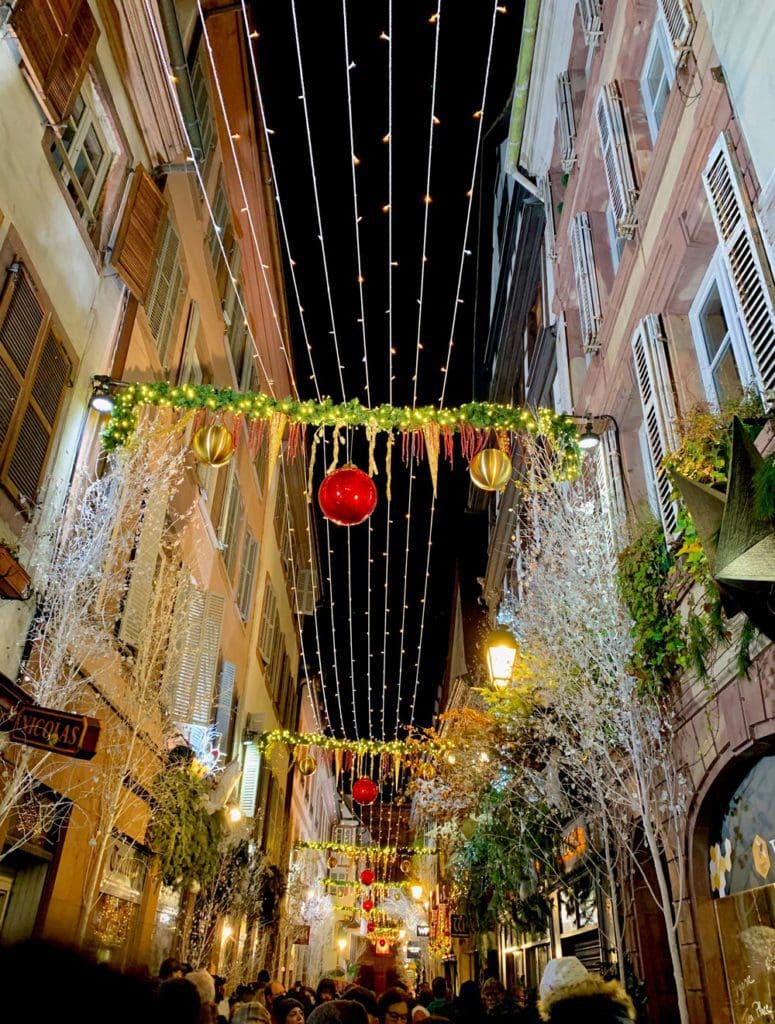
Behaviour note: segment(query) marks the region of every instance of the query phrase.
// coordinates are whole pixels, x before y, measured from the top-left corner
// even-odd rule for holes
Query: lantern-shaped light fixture
[[[418,882],[413,882],[410,887],[410,891],[412,898],[418,901],[422,899],[424,895],[424,890],[422,884]]]
[[[507,629],[497,629],[490,634],[487,647],[487,671],[492,686],[496,689],[503,690],[511,680],[514,666],[519,649],[515,639]]]

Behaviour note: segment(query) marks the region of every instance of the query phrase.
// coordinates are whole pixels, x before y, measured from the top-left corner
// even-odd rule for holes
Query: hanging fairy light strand
[[[468,238],[474,191],[481,148],[482,134],[493,51],[496,21],[499,13],[503,13],[506,9],[494,1],[481,102],[478,112],[478,124],[471,182],[467,197],[468,199],[459,268],[453,305],[451,326],[445,366],[443,370],[443,379],[439,407],[443,409],[454,338],[465,262],[468,252]],[[421,610],[417,654],[415,684],[413,690],[410,711],[410,722],[414,721],[421,672],[423,643],[430,572],[430,567],[436,506],[435,494],[431,505]]]
[[[167,71],[166,78],[172,102],[189,149],[189,159],[194,169],[203,199],[225,266],[230,268],[229,260],[221,236],[221,232],[208,197],[204,180],[194,150],[187,132],[185,122],[174,85],[174,77],[154,18],[149,6],[148,0],[144,0],[146,19],[151,29],[158,57],[162,67]],[[273,387],[272,378],[265,366],[250,324],[247,312],[232,275],[231,279],[235,290],[235,297],[244,321],[255,359],[271,391]],[[311,708],[314,720],[319,723],[318,714],[312,691],[304,645],[303,632],[299,630],[301,660]],[[279,320],[275,315],[274,322],[280,336],[280,341],[284,341]],[[268,281],[264,278],[265,285],[271,302],[273,298]],[[285,352],[291,380],[293,384],[292,367]]]

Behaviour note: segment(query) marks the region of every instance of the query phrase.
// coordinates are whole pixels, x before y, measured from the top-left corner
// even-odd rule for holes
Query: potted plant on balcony
[[[27,600],[30,576],[17,560],[16,553],[6,545],[0,544],[0,596],[5,599],[20,600]]]

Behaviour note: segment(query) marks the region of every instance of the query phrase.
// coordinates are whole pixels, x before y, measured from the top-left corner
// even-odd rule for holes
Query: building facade
[[[596,434],[599,444],[585,462],[615,554],[626,542],[627,524],[649,513],[657,518],[669,546],[678,534],[680,506],[664,465],[696,408],[726,409],[748,397],[771,411],[775,373],[775,315],[773,303],[772,194],[775,158],[762,110],[773,102],[772,71],[762,63],[773,35],[773,13],[759,5],[732,5],[684,0],[546,0],[528,7],[508,135],[500,148],[493,237],[495,269],[488,348],[490,393],[576,415],[581,431]],[[771,1005],[770,910],[774,878],[769,841],[775,822],[762,802],[775,752],[775,665],[772,642],[761,633],[754,642],[747,672],[740,670],[734,650],[744,616],[734,615],[726,623],[731,642],[710,658],[704,680],[687,669],[670,691],[678,719],[674,756],[691,777],[685,844],[687,898],[678,920],[681,953],[691,1021],[744,1021]],[[587,875],[583,857],[573,858],[566,890],[579,889],[570,902],[559,892],[545,936],[503,936],[501,970],[535,984],[546,956],[573,953],[599,966],[609,961],[605,895]],[[621,882],[628,911],[625,940],[635,974],[645,982],[649,1020],[678,1019],[664,932],[643,882],[635,871]],[[504,602],[519,602],[521,577],[518,504],[509,489],[493,502],[485,598],[493,626]],[[544,225],[526,232],[525,204],[543,201]],[[755,440],[764,455],[773,447],[771,419]],[[679,607],[686,616],[697,593],[686,586]],[[677,899],[679,865],[669,864]],[[542,231],[540,259],[534,260],[537,233]]]
[[[294,385],[277,233],[247,35],[239,11],[208,3],[203,21],[192,4],[20,1],[5,8],[0,45],[0,166],[0,365],[2,373],[0,535],[7,556],[33,576],[23,600],[3,600],[0,610],[0,668],[7,715],[28,698],[29,630],[47,599],[33,567],[45,560],[43,537],[60,518],[80,514],[67,497],[74,482],[94,479],[104,418],[89,407],[95,374],[117,383],[168,381],[179,386],[204,384],[291,394]],[[284,452],[269,466],[265,438],[254,459],[244,443],[226,468],[214,469],[186,454],[174,501],[145,495],[135,545],[124,552],[125,594],[117,619],[110,655],[132,660],[143,644],[168,533],[180,548],[188,600],[176,607],[170,630],[186,655],[161,667],[178,740],[209,765],[231,766],[229,801],[242,809],[244,835],[282,875],[288,867],[289,841],[284,812],[291,807],[287,764],[269,763],[254,741],[259,732],[279,726],[297,728],[300,702],[300,624],[314,606],[314,537],[305,500],[305,473]],[[101,958],[121,966],[145,964],[154,972],[161,956],[186,951],[185,930],[196,894],[161,887],[146,833],[152,801],[139,783],[103,835],[85,782],[100,777],[109,752],[99,744],[93,762],[62,760],[54,791],[35,795],[67,808],[49,832],[23,835],[23,806],[6,807],[0,832],[6,847],[0,862],[0,939],[83,937]],[[85,664],[101,719],[123,734],[139,737],[123,670]],[[212,967],[234,967],[259,955],[257,925],[240,920],[226,922],[207,948]],[[143,734],[132,749],[127,775],[141,762],[165,763],[157,737]],[[6,741],[4,771],[12,772],[21,747]],[[94,881],[90,897],[79,882],[91,861]],[[64,711],[81,712],[77,698]]]

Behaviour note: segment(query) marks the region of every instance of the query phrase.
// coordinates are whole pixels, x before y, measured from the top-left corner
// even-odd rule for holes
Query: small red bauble
[[[371,804],[377,799],[378,793],[378,787],[369,777],[361,777],[354,782],[352,789],[352,795],[354,800],[361,805],[367,805]]]
[[[367,474],[352,464],[348,464],[329,473],[323,481],[318,492],[318,503],[325,517],[336,525],[353,526],[364,522],[373,512],[377,503],[377,490],[375,485]]]
[[[375,879],[375,873],[369,869],[364,869],[360,874],[360,880],[363,885],[368,886],[372,885]]]
[[[367,924],[367,930],[368,932],[372,932],[375,930],[375,926],[374,922],[370,921]]]
[[[362,902],[362,907],[364,911],[368,912],[372,910],[374,906],[373,900],[369,899],[364,899]]]
[[[380,948],[384,948],[387,943],[387,940],[383,939],[379,939],[378,941]]]

